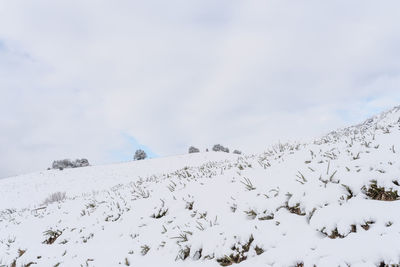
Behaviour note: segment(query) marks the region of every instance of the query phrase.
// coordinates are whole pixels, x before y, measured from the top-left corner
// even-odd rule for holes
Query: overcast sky
[[[86,157],[93,165],[131,160],[135,149],[142,147],[153,156],[164,156],[185,153],[190,144],[203,149],[218,143],[247,152],[260,151],[278,141],[295,140],[319,136],[328,131],[360,122],[376,113],[400,104],[400,1],[288,1],[282,0],[266,1],[204,0],[134,1],[68,0],[0,1],[0,178],[47,168],[54,159]]]

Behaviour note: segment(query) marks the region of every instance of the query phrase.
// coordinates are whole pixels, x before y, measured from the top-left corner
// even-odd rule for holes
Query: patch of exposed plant
[[[144,189],[137,183],[135,184],[136,183],[132,184],[132,195],[136,198],[140,199],[141,198],[148,198],[150,195],[149,191]]]
[[[60,202],[66,199],[66,192],[57,192],[53,193],[49,196],[43,201],[43,205],[48,205],[56,202]]]
[[[361,226],[365,231],[366,229],[366,231],[370,229],[370,225],[374,224],[376,222],[372,221],[368,221],[366,222],[362,225]]]
[[[145,245],[141,246],[141,253],[143,256],[147,254],[149,252],[150,248],[148,245]]]
[[[243,212],[247,215],[248,218],[253,220],[254,219],[257,217],[257,213],[254,209],[250,209],[246,211]]]
[[[346,190],[347,196],[347,200],[352,199],[350,198],[354,197],[354,194],[350,187],[344,184],[341,184],[344,189]]]
[[[217,262],[222,266],[229,266],[235,263],[239,263],[247,259],[247,253],[250,249],[251,245],[254,240],[253,235],[251,235],[248,241],[243,244],[239,243],[232,246],[231,248],[232,252],[230,255],[226,255],[223,257],[217,259]]]
[[[266,209],[259,217],[258,220],[270,220],[274,219],[274,214],[272,212],[268,212]]]
[[[255,187],[254,187],[250,179],[244,177],[244,181],[241,181],[241,183],[245,185],[245,188],[249,191],[254,190],[257,188]]]
[[[388,264],[383,261],[379,263],[380,264],[376,266],[383,267],[400,267],[400,264]]]
[[[393,191],[392,189],[387,190],[383,187],[378,186],[376,180],[372,180],[369,186],[368,187],[364,186],[363,187],[362,189],[364,193],[365,194],[370,198],[375,200],[390,201],[398,200],[399,198],[398,191],[396,190]]]
[[[325,230],[325,227],[320,230],[321,234],[322,233],[328,237],[332,239],[341,238],[347,237],[346,236],[339,233],[337,228],[336,228],[332,231],[329,233],[328,234]]]
[[[45,237],[48,237],[41,243],[46,244],[53,244],[62,233],[62,231],[60,230],[51,230],[51,229],[44,232]]]
[[[189,201],[191,202],[186,202],[186,207],[185,208],[189,210],[193,210],[194,201]]]
[[[179,236],[173,237],[170,238],[173,239],[177,239],[177,243],[179,244],[180,243],[187,242],[188,240],[188,235],[192,235],[194,233],[187,231],[185,231],[181,233],[180,232]]]
[[[159,219],[165,216],[168,212],[168,208],[165,208],[165,202],[162,200],[161,199],[162,204],[160,208],[158,208],[156,212],[151,215],[152,218]]]
[[[303,216],[307,215],[302,211],[300,207],[300,203],[298,203],[294,206],[289,206],[287,203],[286,208],[290,213],[291,213],[302,216]]]
[[[176,260],[179,259],[184,260],[188,258],[189,257],[191,248],[187,246],[183,247],[185,248],[180,249],[176,258]]]

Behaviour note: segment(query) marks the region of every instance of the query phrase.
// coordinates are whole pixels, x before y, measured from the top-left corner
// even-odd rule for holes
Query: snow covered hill
[[[279,144],[258,155],[238,155],[210,152],[102,166],[63,170],[52,170],[0,180],[0,266],[219,266],[324,266],[399,266],[400,260],[400,206],[399,202],[400,176],[400,107],[396,107],[361,124],[332,132],[308,144]]]

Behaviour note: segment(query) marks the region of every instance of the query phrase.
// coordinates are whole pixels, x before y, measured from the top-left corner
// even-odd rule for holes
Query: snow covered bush
[[[74,163],[74,167],[84,167],[89,166],[89,163],[87,159],[83,158],[81,159],[76,159]]]
[[[89,163],[87,159],[83,158],[81,159],[77,159],[73,161],[69,160],[71,159],[66,159],[53,161],[52,166],[53,169],[59,169],[61,170],[65,168],[71,168],[84,167],[89,166]]]
[[[134,160],[142,160],[147,158],[147,155],[144,150],[139,149],[137,150],[136,151],[134,156]]]
[[[198,153],[201,151],[197,148],[192,146],[190,146],[188,152],[191,153]]]
[[[212,150],[216,152],[222,151],[223,152],[229,153],[229,149],[219,144],[217,144],[213,146]]]
[[[43,201],[43,205],[47,205],[52,203],[59,202],[65,199],[66,199],[66,193],[64,192],[56,192],[52,194]]]
[[[71,160],[67,159],[63,159],[65,160],[61,160],[53,161],[52,166],[53,169],[59,169],[61,170],[65,168],[70,168],[72,167],[72,163]]]
[[[238,155],[242,154],[242,152],[238,150],[234,150],[233,153],[236,154],[240,154]]]

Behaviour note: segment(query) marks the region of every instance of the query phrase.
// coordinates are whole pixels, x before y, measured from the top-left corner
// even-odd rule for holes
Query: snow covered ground
[[[400,208],[398,191],[400,187],[400,106],[357,125],[336,131],[307,144],[279,144],[258,155],[238,155],[210,152],[102,166],[47,171],[0,180],[0,266],[222,266],[237,264],[244,266],[381,266],[400,263]],[[66,192],[65,200],[52,202],[48,197],[55,192]]]

